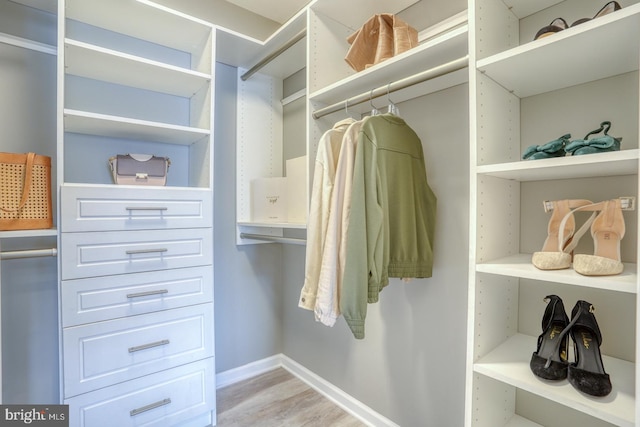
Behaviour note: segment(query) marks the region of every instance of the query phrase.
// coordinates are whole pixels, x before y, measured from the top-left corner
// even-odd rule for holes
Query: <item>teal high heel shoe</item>
[[[611,122],[607,121],[603,121],[600,128],[590,132],[581,141],[580,139],[572,141],[565,146],[565,151],[570,155],[580,155],[604,152],[619,151],[622,138],[609,136],[608,132],[611,127]],[[589,139],[590,136],[597,134],[604,131],[604,135],[596,138]]]
[[[532,145],[526,148],[522,156],[522,160],[531,160],[566,156],[565,147],[572,135],[566,134],[559,138],[542,145]]]

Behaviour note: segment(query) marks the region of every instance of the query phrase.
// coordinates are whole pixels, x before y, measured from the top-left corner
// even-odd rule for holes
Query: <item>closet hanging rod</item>
[[[346,105],[351,106],[370,101],[372,99],[442,76],[468,67],[468,55],[449,62],[418,73],[377,88],[352,97],[340,102],[318,109],[312,113],[313,118],[317,119],[327,115],[344,109]]]
[[[0,260],[19,259],[27,258],[46,257],[56,257],[58,252],[56,248],[51,248],[49,249],[20,250],[18,251],[8,251],[0,252]]]
[[[288,238],[276,236],[261,235],[257,234],[244,233],[240,233],[240,239],[250,239],[266,241],[280,243],[292,244],[301,245],[306,245],[306,240],[297,238]]]
[[[245,81],[249,78],[292,46],[306,36],[306,29],[304,29],[290,39],[279,48],[268,55],[256,64],[243,74],[241,76],[241,80]]]

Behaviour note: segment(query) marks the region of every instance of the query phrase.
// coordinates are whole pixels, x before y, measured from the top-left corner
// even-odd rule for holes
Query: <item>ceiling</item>
[[[231,3],[274,21],[281,23],[285,22],[305,6],[310,0],[278,0],[274,1],[256,0],[225,0],[230,3]]]

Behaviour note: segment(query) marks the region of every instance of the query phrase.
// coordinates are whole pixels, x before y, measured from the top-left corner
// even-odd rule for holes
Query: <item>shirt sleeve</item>
[[[382,275],[382,208],[378,201],[378,184],[376,150],[372,140],[366,137],[364,132],[360,131],[358,138],[354,167],[350,214],[348,223],[345,268],[340,298],[340,309],[355,338],[360,339],[364,338],[364,325],[367,309],[367,304],[370,299],[370,288],[375,288],[376,301],[379,287],[378,283]]]

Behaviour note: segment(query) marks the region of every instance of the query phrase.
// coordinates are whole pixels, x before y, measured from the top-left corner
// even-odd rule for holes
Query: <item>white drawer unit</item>
[[[65,303],[62,308],[62,323],[65,327],[147,313],[209,302],[213,302],[213,272],[210,266],[149,272],[126,275],[108,276],[64,281],[62,285],[62,298]]]
[[[57,165],[59,294],[60,300],[60,393],[70,412],[70,427],[157,426],[201,427],[215,425],[215,396],[213,276],[213,136],[216,29],[210,24],[153,2],[125,0],[58,0],[57,28],[58,34],[57,116],[58,130]],[[141,152],[171,159],[166,186],[114,185],[107,161],[112,155]]]
[[[63,329],[64,371],[64,390],[67,397],[108,386],[165,369],[213,356],[213,304],[204,304],[182,308],[73,327]]]
[[[215,423],[210,413],[215,413],[215,370],[213,357],[204,360],[157,373],[65,400],[65,404],[70,404],[70,427],[124,427],[143,426],[147,427],[196,426],[205,426]]]
[[[195,229],[146,230],[129,232],[63,233],[61,244],[62,280],[109,275],[122,274],[206,265],[211,265],[213,248],[212,229]]]
[[[102,231],[210,227],[212,215],[212,192],[206,189],[194,188],[173,189],[169,188],[149,188],[142,192],[139,188],[128,186],[99,187],[83,185],[66,185],[61,187],[62,212],[61,223],[61,232]]]

